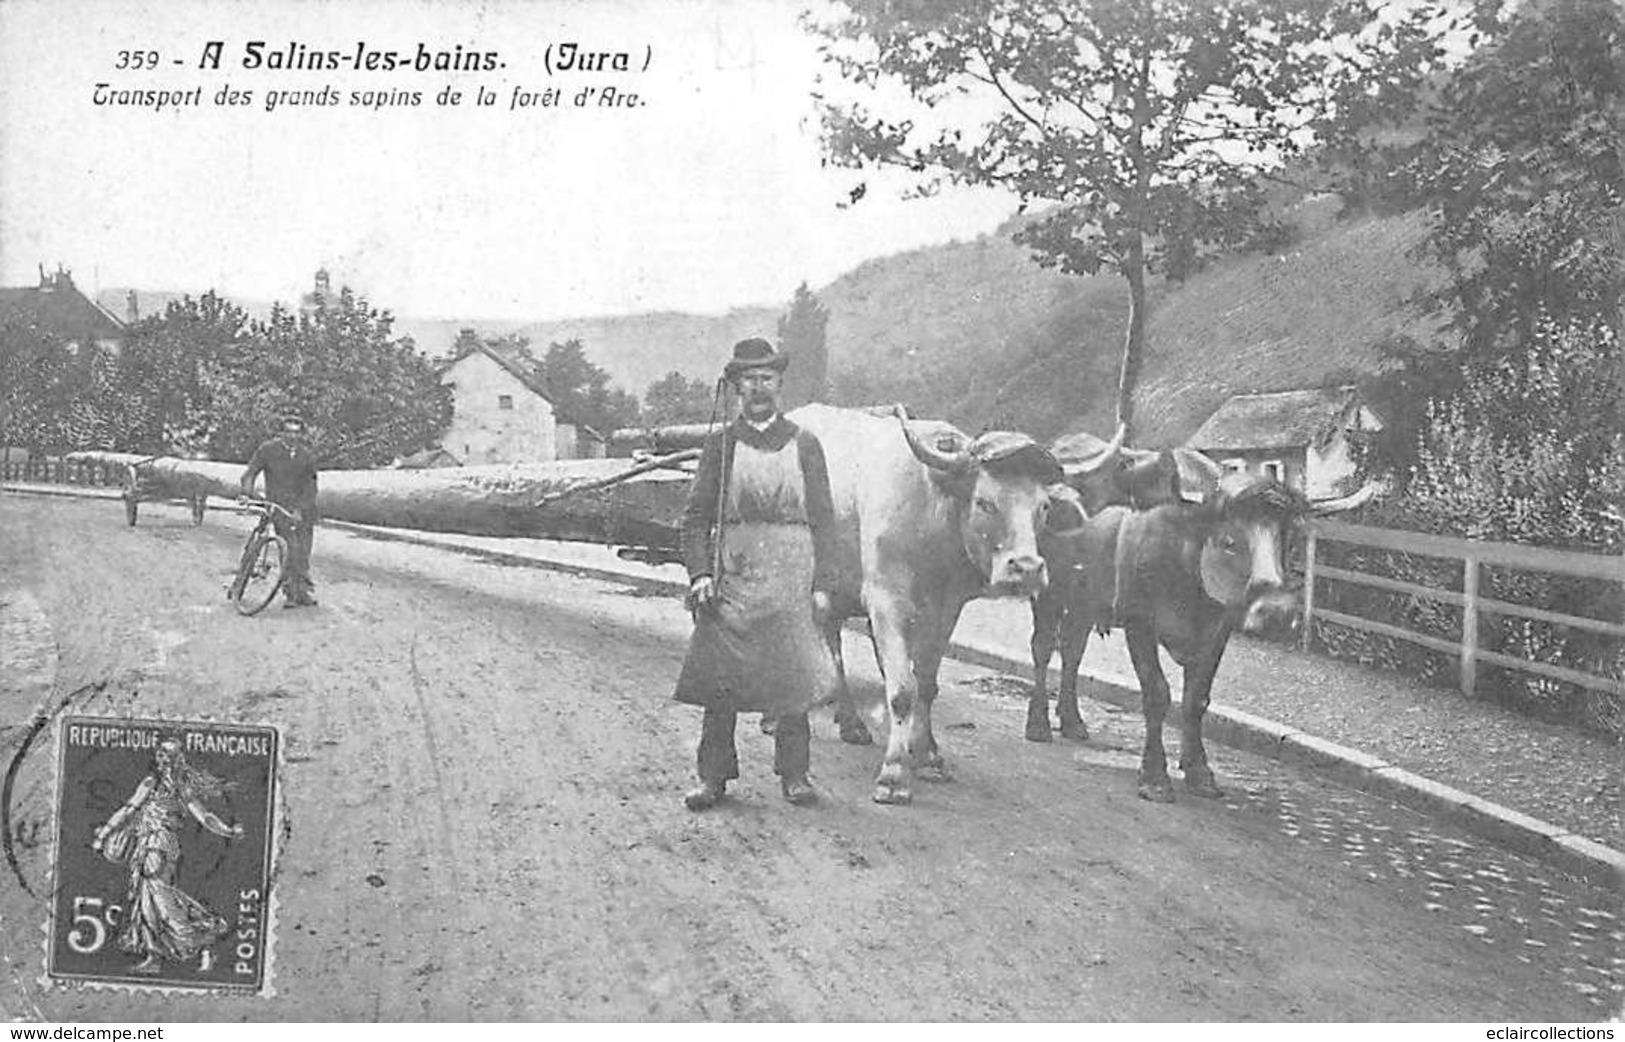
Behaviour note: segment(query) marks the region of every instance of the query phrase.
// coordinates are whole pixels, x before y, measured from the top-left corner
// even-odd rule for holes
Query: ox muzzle
[[[989,577],[990,592],[996,595],[1030,597],[1042,592],[1048,585],[1047,565],[1042,557],[1036,554],[1005,554],[995,556],[992,562]]]
[[[1277,584],[1260,584],[1248,588],[1245,608],[1240,627],[1246,633],[1268,636],[1287,635],[1298,631],[1300,623],[1300,608],[1301,596],[1299,592]]]

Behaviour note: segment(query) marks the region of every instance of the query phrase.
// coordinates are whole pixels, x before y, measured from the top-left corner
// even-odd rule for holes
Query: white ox
[[[846,617],[867,616],[884,681],[889,734],[873,797],[877,803],[909,803],[914,765],[941,771],[943,761],[931,730],[930,710],[938,689],[938,669],[964,604],[981,596],[1032,596],[1047,585],[1046,566],[1037,546],[1040,531],[1068,532],[1083,524],[1083,514],[1052,453],[1023,434],[991,432],[973,440],[945,423],[905,420],[900,407],[893,417],[814,404],[790,412],[790,419],[820,438],[827,461],[838,529],[838,580],[826,633],[840,665],[839,625]],[[871,739],[843,690],[838,716],[844,741],[865,743]],[[1100,453],[1102,464],[1113,456],[1121,438]]]

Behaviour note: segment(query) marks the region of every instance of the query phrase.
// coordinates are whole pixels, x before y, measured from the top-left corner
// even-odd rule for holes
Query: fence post
[[[1478,649],[1478,605],[1479,563],[1476,557],[1468,555],[1463,558],[1463,604],[1462,631],[1460,657],[1460,685],[1462,693],[1469,699],[1476,699],[1476,660]]]
[[[1302,649],[1309,652],[1312,648],[1314,619],[1315,565],[1317,546],[1317,533],[1313,527],[1308,527],[1305,548],[1304,579],[1303,590]]]

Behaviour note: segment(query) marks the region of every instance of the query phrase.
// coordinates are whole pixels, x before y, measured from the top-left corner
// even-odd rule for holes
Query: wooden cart
[[[162,501],[166,502],[183,501],[189,504],[194,525],[201,525],[207,509],[207,494],[191,482],[183,482],[184,487],[177,487],[176,481],[160,478],[152,464],[164,456],[155,456],[126,465],[122,491],[128,525],[133,527],[137,523],[140,502]]]

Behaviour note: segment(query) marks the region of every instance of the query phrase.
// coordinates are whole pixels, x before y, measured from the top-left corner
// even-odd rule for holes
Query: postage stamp
[[[53,882],[45,974],[50,982],[259,994],[270,991],[271,896],[281,738],[277,727],[205,721],[68,716],[59,723]]]

